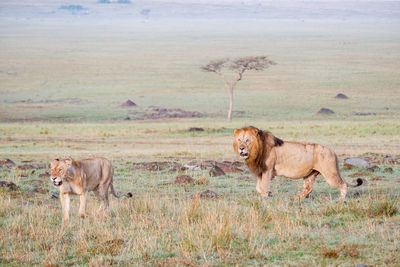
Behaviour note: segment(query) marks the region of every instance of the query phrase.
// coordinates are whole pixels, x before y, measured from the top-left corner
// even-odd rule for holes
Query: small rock
[[[192,127],[190,128],[189,129],[190,132],[204,131],[204,129],[199,127]]]
[[[6,187],[13,191],[18,189],[18,186],[12,182],[4,181],[0,181],[0,186],[2,187]]]
[[[195,180],[191,177],[187,175],[178,175],[180,176],[176,176],[174,183],[176,184],[193,183],[194,181]]]
[[[214,165],[209,172],[210,176],[214,177],[218,176],[222,176],[226,174],[225,173],[221,168],[216,165]]]
[[[376,172],[374,171],[379,170],[379,167],[377,165],[373,165],[369,167],[368,166],[367,171],[372,172]]]
[[[336,95],[335,98],[338,99],[348,99],[348,97],[344,94],[340,93]]]
[[[387,173],[393,173],[393,169],[394,168],[388,167],[384,169],[384,172]]]
[[[217,161],[216,166],[218,166],[223,172],[228,173],[240,173],[244,171],[234,166],[230,163],[227,162],[219,163]]]
[[[12,160],[4,158],[3,158],[1,159],[0,160],[0,167],[4,167],[11,168],[15,167],[16,165]]]
[[[132,119],[128,116],[123,119],[125,120],[130,120]]]
[[[334,114],[336,113],[332,110],[327,108],[321,108],[317,113],[317,114],[328,115]]]
[[[128,100],[122,104],[120,105],[123,107],[130,107],[137,106],[133,101],[129,100]]]
[[[396,160],[390,155],[386,155],[384,159],[383,158],[383,163],[390,164],[396,164]]]
[[[209,190],[205,190],[207,191],[204,191],[200,193],[195,193],[190,195],[191,198],[197,197],[202,198],[218,198],[219,196],[216,192]]]
[[[367,168],[371,167],[370,163],[364,159],[360,158],[348,158],[344,159],[344,165],[349,165],[359,167]]]
[[[196,165],[186,164],[182,166],[184,167],[184,168],[191,171],[200,171],[202,170],[202,166],[200,165]]]
[[[21,203],[25,206],[35,205],[34,204],[36,203],[33,201],[25,201]]]

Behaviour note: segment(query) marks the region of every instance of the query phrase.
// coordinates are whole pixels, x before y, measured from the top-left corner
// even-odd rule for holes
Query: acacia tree
[[[266,69],[271,65],[277,65],[274,61],[270,60],[265,56],[252,56],[248,57],[243,57],[232,60],[225,58],[211,61],[206,65],[201,67],[202,71],[215,73],[221,77],[225,84],[229,92],[229,106],[227,119],[230,123],[232,117],[233,103],[233,92],[235,87],[239,81],[243,79],[243,74],[247,71],[262,71]],[[226,71],[229,71],[235,75],[232,81],[228,81]]]

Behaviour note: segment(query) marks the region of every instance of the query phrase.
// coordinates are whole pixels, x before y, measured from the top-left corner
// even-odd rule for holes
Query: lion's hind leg
[[[109,209],[109,205],[108,192],[109,184],[100,184],[97,190],[94,191],[96,197],[100,202],[100,209],[104,209],[106,211],[110,210]]]
[[[314,170],[308,175],[309,176],[304,177],[303,190],[303,192],[299,195],[294,198],[304,198],[308,196],[312,191],[312,186],[315,180],[319,173],[318,171]]]
[[[325,178],[328,184],[340,190],[340,193],[339,200],[344,200],[346,196],[348,187],[346,182],[342,179],[338,171],[328,172],[330,171],[324,171],[320,173],[325,177]]]

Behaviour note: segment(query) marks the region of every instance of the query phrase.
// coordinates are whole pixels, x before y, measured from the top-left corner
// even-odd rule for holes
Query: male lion
[[[340,199],[344,199],[346,195],[348,186],[353,187],[360,186],[364,181],[359,178],[356,185],[350,185],[341,178],[338,166],[338,160],[336,154],[328,148],[318,144],[294,142],[285,142],[275,136],[269,132],[260,130],[254,127],[250,126],[234,130],[234,149],[246,163],[252,173],[258,178],[256,189],[263,197],[267,197],[270,181],[276,175],[294,179],[304,178],[303,192],[297,198],[302,198],[307,197],[312,191],[312,185],[317,175],[321,173],[325,178],[328,184],[337,188],[341,191]]]
[[[131,193],[119,195],[116,194],[113,187],[113,168],[110,161],[104,158],[95,158],[79,160],[73,160],[71,157],[63,160],[55,159],[51,162],[51,179],[54,185],[60,188],[60,199],[62,207],[63,217],[64,222],[69,221],[69,211],[70,201],[69,194],[76,194],[80,195],[80,202],[79,215],[84,218],[85,216],[87,200],[89,191],[93,191],[97,198],[102,201],[106,210],[109,210],[108,191],[109,187],[111,187],[111,192],[115,197],[120,198],[121,196],[132,197]]]

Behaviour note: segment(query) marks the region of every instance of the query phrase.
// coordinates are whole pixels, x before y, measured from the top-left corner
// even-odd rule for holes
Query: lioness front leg
[[[69,216],[70,202],[70,198],[68,193],[60,191],[60,198],[62,209],[63,216],[63,220],[64,222],[68,222],[69,220]]]
[[[88,196],[88,191],[85,192],[80,195],[80,201],[79,216],[82,218],[84,218],[86,214],[86,208]]]

